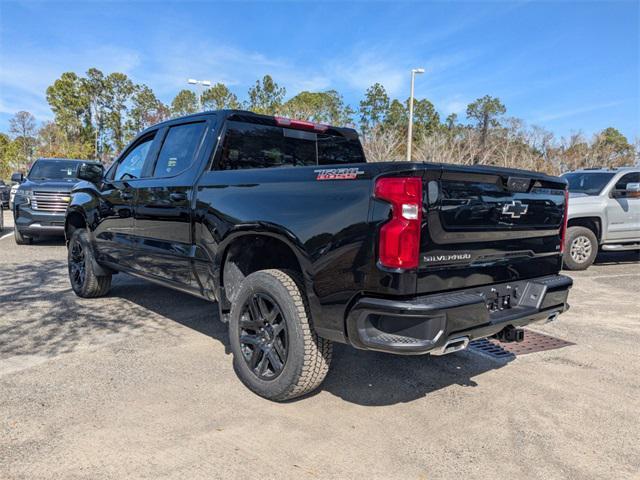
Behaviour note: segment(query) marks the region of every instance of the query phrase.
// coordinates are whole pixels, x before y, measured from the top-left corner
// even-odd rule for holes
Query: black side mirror
[[[78,169],[77,178],[88,181],[95,184],[99,183],[103,179],[104,175],[104,168],[101,164],[91,163],[82,163]]]
[[[22,173],[20,173],[16,172],[11,175],[11,182],[14,183],[21,183],[24,181],[24,177]]]

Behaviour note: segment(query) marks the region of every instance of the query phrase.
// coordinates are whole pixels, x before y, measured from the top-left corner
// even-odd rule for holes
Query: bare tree
[[[423,161],[469,165],[476,163],[485,164],[490,164],[497,145],[490,140],[483,148],[481,133],[476,130],[468,128],[464,128],[454,133],[447,131],[437,131],[430,134],[424,134],[419,137],[413,152],[413,159]]]
[[[367,161],[370,162],[396,161],[400,160],[401,156],[401,148],[403,144],[403,140],[399,136],[394,130],[377,127],[368,132],[363,138],[363,147]]]
[[[26,111],[19,111],[9,120],[9,130],[14,139],[14,141],[19,143],[20,147],[20,157],[16,163],[25,164],[31,161],[35,145],[37,131],[35,119],[33,115]]]

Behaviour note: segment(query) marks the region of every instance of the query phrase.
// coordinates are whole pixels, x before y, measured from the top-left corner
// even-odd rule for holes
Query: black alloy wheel
[[[111,284],[112,274],[109,272],[100,271],[100,267],[95,260],[86,229],[76,229],[71,235],[68,246],[68,251],[67,255],[69,279],[73,290],[77,295],[83,298],[93,298],[103,296],[108,292]]]
[[[79,290],[83,287],[86,275],[86,257],[84,248],[81,241],[75,241],[70,245],[69,266],[69,275],[74,287]]]
[[[286,363],[288,354],[288,337],[286,323],[282,311],[273,298],[265,293],[255,293],[244,302],[239,323],[239,341],[242,354],[245,361],[250,369],[258,378],[269,381],[277,378],[282,372]]]

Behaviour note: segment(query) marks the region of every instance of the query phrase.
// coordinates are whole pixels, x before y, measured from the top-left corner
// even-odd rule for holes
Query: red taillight
[[[386,267],[408,269],[417,268],[419,264],[420,236],[422,213],[422,179],[418,177],[394,177],[378,179],[375,185],[375,197],[389,202],[392,206],[392,218],[381,227],[379,237],[379,263]]]
[[[566,236],[567,227],[568,219],[568,211],[569,195],[569,191],[565,189],[564,194],[565,199],[564,206],[564,212],[563,223],[562,228],[560,234],[560,242],[561,240],[560,249],[560,253],[564,252]]]
[[[330,128],[326,125],[300,120],[296,120],[283,117],[275,117],[276,124],[280,126],[300,129],[317,131],[322,133]]]

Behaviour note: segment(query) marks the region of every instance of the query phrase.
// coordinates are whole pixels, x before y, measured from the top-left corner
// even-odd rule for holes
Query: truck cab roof
[[[340,135],[350,139],[358,139],[358,134],[355,129],[347,127],[341,127],[300,120],[291,119],[278,116],[266,115],[258,114],[252,111],[237,109],[223,109],[221,110],[210,110],[170,119],[154,125],[146,129],[137,136],[143,134],[148,131],[153,130],[176,123],[184,123],[185,120],[201,118],[204,116],[215,116],[225,120],[235,120],[261,124],[276,125],[289,128],[320,131]]]
[[[640,166],[626,166],[624,167],[605,168],[601,167],[585,168],[572,171],[568,172],[565,172],[565,174],[570,173],[578,173],[576,172],[585,173],[626,173],[640,171]]]

